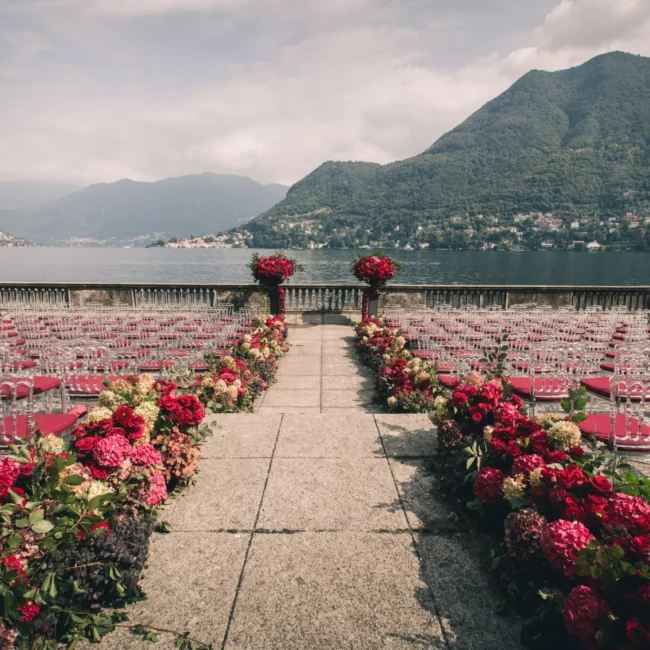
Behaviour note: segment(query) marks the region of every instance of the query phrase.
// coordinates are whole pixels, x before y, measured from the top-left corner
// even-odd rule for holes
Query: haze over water
[[[249,249],[179,249],[41,248],[1,248],[0,253],[0,281],[47,282],[176,282],[249,283],[253,279],[247,266],[254,251]],[[618,285],[650,285],[650,255],[642,253],[607,253],[432,251],[385,251],[403,263],[403,270],[399,272],[397,282],[408,284],[488,284],[537,285],[548,284],[613,286]],[[299,250],[287,252],[305,267],[305,271],[295,276],[295,283],[354,283],[349,264],[363,251],[327,249],[310,251]],[[259,254],[271,254],[267,249]]]

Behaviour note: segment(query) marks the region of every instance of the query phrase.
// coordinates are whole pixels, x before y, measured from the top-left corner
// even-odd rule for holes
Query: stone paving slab
[[[201,462],[199,475],[196,483],[182,491],[164,510],[162,518],[170,523],[175,531],[215,531],[244,529],[249,530],[253,528],[269,467],[270,459],[262,458],[250,458],[246,459],[228,458],[207,460]]]
[[[347,533],[301,533],[289,535],[256,535],[251,548],[226,645],[226,649],[285,650],[374,650],[378,648],[409,649],[421,647],[445,649],[441,627],[433,611],[433,604],[428,589],[419,577],[419,564],[413,549],[410,535]]]
[[[339,375],[348,376],[357,374],[370,375],[370,371],[362,367],[358,362],[348,358],[336,359],[324,357],[322,365],[322,376],[335,376]]]
[[[323,337],[323,331],[322,326],[316,326],[314,327],[310,327],[295,329],[290,329],[290,333],[288,339],[289,343],[292,345],[301,341],[320,341]]]
[[[321,402],[321,397],[320,390],[284,390],[276,388],[269,392],[262,408],[271,407],[279,407],[292,406],[301,407],[305,406],[310,407],[319,407]]]
[[[372,404],[374,395],[373,391],[367,390],[323,390],[321,401],[322,407],[360,407]]]
[[[189,631],[191,636],[205,643],[213,643],[217,649],[221,647],[249,541],[249,535],[218,533],[204,533],[200,535],[185,533],[173,533],[166,535],[154,535],[151,545],[150,560],[141,584],[148,597],[146,601],[134,604],[128,608],[130,623],[135,624],[152,625],[181,632]],[[173,648],[173,643],[168,637],[153,645],[133,637],[121,630],[103,640],[101,650],[136,650],[151,648],[158,650]]]
[[[423,470],[423,463],[422,459],[394,458],[388,458],[401,500],[411,529],[415,530],[428,529],[442,532],[465,530],[467,526],[465,520],[457,516],[436,490],[436,478]]]
[[[320,390],[321,386],[321,376],[291,376],[279,373],[277,382],[272,385],[272,390]]]
[[[343,375],[337,375],[333,376],[326,376],[322,378],[322,390],[344,390],[348,391],[367,390],[372,390],[373,385],[373,381],[370,376],[352,375],[347,376]]]
[[[350,530],[363,531],[386,530],[402,530],[407,528],[407,521],[399,503],[398,495],[386,458],[350,458],[340,459],[274,458],[260,513],[258,528],[274,530]]]
[[[305,341],[294,341],[291,347],[291,356],[314,355],[320,355],[322,352],[322,344],[320,340],[316,341],[307,340]]]
[[[281,360],[281,366],[278,378],[286,376],[321,376],[321,355],[299,355],[294,357],[288,356]]]
[[[375,418],[388,456],[421,457],[434,455],[436,447],[436,435],[435,430],[427,415],[423,414],[378,414]]]
[[[284,407],[270,407],[262,406],[258,412],[259,414],[265,416],[272,414],[312,414],[316,415],[321,413],[320,407],[294,407],[290,406]]]
[[[280,414],[269,414],[264,418],[252,417],[248,414],[239,413],[237,414],[223,414],[209,417],[207,422],[215,422],[216,426],[212,427],[213,435],[207,439],[202,447],[203,461],[211,458],[222,458],[271,457],[282,419]],[[200,468],[204,467],[201,463]]]
[[[318,458],[350,458],[361,457],[372,458],[383,453],[376,426],[372,415],[361,414],[355,409],[354,415],[347,413],[340,414],[298,415],[287,417],[277,442],[275,458],[291,457]]]
[[[490,573],[489,562],[484,549],[466,532],[447,536],[433,534],[418,535],[417,546],[422,562],[422,576],[434,593],[442,620],[449,635],[450,647],[459,650],[485,650],[489,649],[510,650],[523,650],[519,640],[520,622],[517,617],[499,617],[496,612],[496,605],[499,599],[498,593],[490,583]]]

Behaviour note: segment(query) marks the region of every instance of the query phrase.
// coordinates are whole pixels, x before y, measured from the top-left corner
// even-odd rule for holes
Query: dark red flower
[[[483,503],[493,504],[498,503],[503,499],[502,485],[505,477],[501,470],[491,467],[485,467],[478,472],[474,482],[473,489],[474,495]]]
[[[99,522],[92,525],[90,529],[91,533],[93,533],[98,530],[103,531],[103,535],[108,535],[111,529],[111,527],[108,523],[108,522],[103,521],[105,522]]]
[[[581,468],[575,465],[568,465],[565,469],[558,471],[558,482],[560,486],[566,489],[573,489],[582,487],[586,480],[586,476]]]
[[[76,449],[80,455],[84,456],[92,452],[94,448],[97,444],[102,438],[98,436],[89,436],[77,440],[74,444]]]
[[[28,602],[22,605],[17,608],[23,615],[23,617],[19,619],[22,622],[30,622],[39,613],[41,608],[37,605],[31,601]]]
[[[587,480],[587,485],[591,492],[600,495],[605,495],[613,493],[613,487],[610,481],[601,475],[597,475]]]
[[[99,467],[92,463],[89,467],[91,474],[95,480],[103,480],[107,478],[110,474],[108,470]]]
[[[648,648],[650,643],[650,629],[638,619],[632,619],[626,622],[626,630],[627,636],[634,648]]]
[[[572,590],[565,600],[562,614],[567,631],[571,634],[585,640],[592,640],[604,625],[608,613],[610,609],[605,600],[599,597],[593,589],[584,585],[579,585]]]

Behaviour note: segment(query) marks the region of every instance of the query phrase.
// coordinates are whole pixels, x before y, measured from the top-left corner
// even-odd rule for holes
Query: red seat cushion
[[[433,357],[433,353],[429,350],[412,350],[411,353],[414,357],[416,357],[424,359],[432,359]]]
[[[452,390],[457,387],[460,383],[460,378],[456,376],[450,375],[438,375],[438,379],[441,385],[448,389]]]
[[[581,384],[585,386],[589,392],[605,397],[609,398],[611,391],[611,377],[599,377],[597,378],[588,378],[581,380]],[[632,390],[631,401],[640,401],[641,399],[640,391]],[[621,391],[621,396],[625,397],[626,390]],[[650,399],[650,394],[646,396]]]
[[[64,383],[66,387],[71,395],[99,395],[105,388],[103,384],[105,376],[97,374],[95,375],[73,375],[64,378]],[[112,382],[118,380],[119,376],[109,376],[108,380]]]
[[[616,415],[615,424],[615,429],[617,440],[617,447],[624,449],[630,449],[638,451],[650,451],[650,427],[644,423],[641,427],[640,436],[639,433],[639,422],[637,418],[630,418],[630,430],[629,435],[631,439],[624,439],[626,435],[626,416],[622,413]],[[610,415],[607,413],[591,414],[583,422],[578,425],[584,436],[594,436],[600,440],[605,442],[609,442],[610,426]]]
[[[449,362],[442,362],[437,365],[437,369],[439,373],[450,373],[456,370],[455,364],[447,363]]]
[[[33,394],[36,395],[53,390],[60,387],[60,381],[51,377],[39,376],[35,376],[33,379]],[[16,395],[18,399],[26,398],[28,395],[28,390],[27,386],[20,384],[16,390]],[[0,395],[6,398],[11,395],[11,391],[8,385],[3,385],[0,391]]]
[[[21,360],[17,361],[12,361],[8,364],[8,368],[13,371],[22,370],[35,367],[38,364],[34,361],[28,360]]]
[[[534,378],[535,399],[541,401],[559,401],[568,396],[568,391],[560,389],[562,385],[559,379]],[[529,377],[513,377],[508,380],[513,387],[513,391],[521,397],[530,400],[532,399],[531,380]]]
[[[63,433],[74,426],[78,417],[74,414],[68,413],[66,414],[36,414],[33,418],[35,427],[42,435],[59,434]],[[11,417],[5,417],[3,424],[3,433],[8,436],[16,436],[20,438],[24,438],[28,436],[27,425],[27,420],[25,415],[19,415],[16,419],[15,431]]]

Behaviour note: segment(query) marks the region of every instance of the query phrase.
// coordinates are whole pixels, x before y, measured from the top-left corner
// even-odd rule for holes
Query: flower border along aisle
[[[363,256],[354,261],[352,265],[352,271],[355,277],[361,281],[367,283],[369,286],[363,290],[362,303],[362,320],[366,320],[369,316],[378,317],[378,312],[377,314],[379,293],[381,289],[385,286],[387,282],[395,277],[396,271],[402,269],[401,264],[390,257],[383,255],[377,256]],[[371,299],[375,306],[371,315],[369,312],[369,306]]]
[[[362,362],[376,371],[374,383],[376,401],[388,407],[391,411],[417,413],[429,412],[433,410],[436,397],[442,394],[443,390],[438,381],[435,366],[417,357],[413,357],[406,348],[406,342],[398,329],[386,327],[383,319],[372,317],[354,325],[357,339],[356,347],[360,354]]]
[[[210,432],[203,422],[206,410],[217,412],[249,410],[253,398],[274,380],[278,359],[287,350],[283,318],[270,317],[256,320],[256,327],[235,344],[229,357],[211,360],[218,376],[208,387],[205,374],[197,380],[181,373],[182,385],[142,375],[107,382],[98,405],[73,432],[72,441],[36,434],[26,445],[10,447],[11,455],[0,456],[0,615],[0,650],[50,650],[64,646],[71,648],[82,638],[95,643],[122,624],[148,640],[155,640],[155,628],[127,624],[127,615],[115,608],[143,598],[137,584],[148,553],[149,539],[156,524],[157,510],[171,492],[193,481],[201,454],[198,445]],[[179,632],[167,630],[176,636],[178,647],[207,650],[207,646]]]
[[[270,302],[270,311],[273,316],[284,315],[286,311],[286,292],[280,285],[296,273],[304,269],[294,260],[290,259],[281,251],[276,251],[273,256],[261,257],[256,253],[252,257],[249,267],[256,281],[267,290]]]
[[[448,489],[472,510],[481,513],[483,522],[495,532],[497,540],[503,540],[493,562],[505,582],[514,605],[527,617],[523,641],[531,648],[595,649],[628,650],[650,646],[650,479],[639,479],[631,472],[610,471],[612,456],[593,445],[586,451],[580,446],[581,434],[576,424],[584,415],[577,410],[584,407],[583,389],[572,393],[563,403],[564,415],[547,414],[533,421],[525,416],[518,396],[508,397],[508,384],[471,374],[453,392],[451,398],[437,398],[432,420],[438,427],[439,456],[434,462]]]

